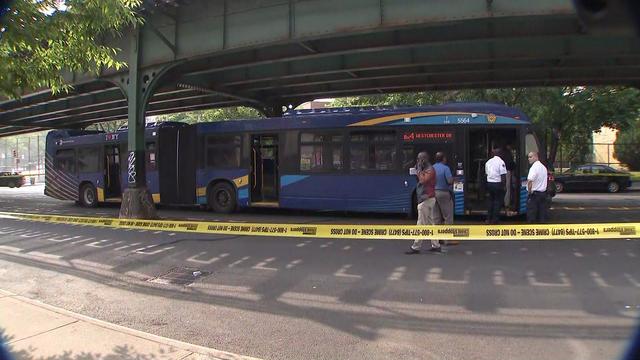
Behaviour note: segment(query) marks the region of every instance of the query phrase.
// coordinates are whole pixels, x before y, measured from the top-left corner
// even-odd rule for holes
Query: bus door
[[[278,136],[274,134],[267,135],[252,135],[251,164],[251,172],[250,176],[251,188],[251,200],[252,204],[277,206],[279,201],[278,194],[279,185],[278,162]]]
[[[492,157],[492,148],[498,146],[501,150],[500,158],[507,159],[505,163],[512,176],[506,181],[510,188],[505,194],[504,205],[508,210],[515,210],[518,199],[517,193],[520,183],[518,179],[519,171],[518,166],[520,154],[518,150],[520,146],[518,129],[511,127],[483,127],[481,128],[469,128],[468,133],[467,162],[466,171],[465,208],[471,212],[488,210],[488,198],[485,168],[486,161]]]
[[[104,170],[105,198],[121,197],[121,188],[120,177],[121,169],[120,165],[121,161],[120,154],[120,150],[118,144],[106,145],[104,151],[105,156],[104,161]]]
[[[197,156],[193,156],[197,153],[196,131],[195,127],[182,127],[177,130],[177,158],[178,162],[177,167],[177,181],[178,202],[181,204],[194,204],[196,201],[195,195],[196,183],[196,166]]]

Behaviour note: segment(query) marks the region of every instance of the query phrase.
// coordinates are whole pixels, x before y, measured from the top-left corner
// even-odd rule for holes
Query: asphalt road
[[[396,224],[410,224],[416,222],[404,215],[396,214],[346,213],[312,212],[308,211],[269,209],[250,209],[231,214],[217,214],[199,207],[164,207],[159,207],[158,214],[161,218],[218,221],[244,222],[301,223],[351,223],[366,224],[373,223]],[[562,193],[553,198],[550,217],[553,222],[564,223],[619,222],[640,221],[640,189],[615,194],[601,193]],[[83,208],[70,201],[61,201],[43,195],[44,185],[35,185],[14,189],[0,188],[0,207],[3,211],[30,212],[76,215],[118,217],[119,204],[106,204],[94,209]],[[474,216],[463,216],[455,219],[457,223],[482,223],[484,217]],[[504,218],[505,223],[516,223],[524,221],[523,217]]]
[[[0,288],[100,319],[192,343],[268,359],[378,359],[401,358],[442,359],[613,359],[620,354],[640,314],[640,241],[627,240],[527,242],[521,241],[471,242],[449,247],[446,255],[403,255],[409,241],[382,241],[213,236],[35,223],[0,217]],[[581,221],[638,221],[640,199],[636,192],[610,196],[606,194],[562,194],[554,202],[554,216]],[[160,216],[252,221],[305,222],[409,222],[401,217],[356,215],[247,212],[220,217],[205,211],[162,209]],[[4,211],[114,215],[118,207],[99,208],[91,211],[41,196],[38,187],[0,190],[0,205]]]

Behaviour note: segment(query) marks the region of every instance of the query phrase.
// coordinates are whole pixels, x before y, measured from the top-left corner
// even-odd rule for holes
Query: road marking
[[[228,265],[228,267],[233,267],[251,258],[249,257],[251,256],[246,256]]]
[[[322,248],[326,248],[334,243],[331,241],[326,243],[325,243],[319,246]]]
[[[426,276],[425,281],[428,283],[432,283],[455,284],[459,284],[461,285],[468,284],[468,274],[469,274],[468,270],[464,272],[463,280],[454,280],[442,279],[442,268],[435,267],[430,269]]]
[[[571,283],[565,273],[561,272],[558,273],[558,278],[559,276],[560,281],[559,283],[541,282],[536,280],[534,271],[527,271],[527,276],[530,286],[557,287],[570,287]]]
[[[470,256],[471,255],[474,253],[470,250],[466,250],[465,253],[465,254]]]
[[[347,245],[348,246],[344,246],[343,249],[344,250],[350,250],[351,248],[351,246]]]
[[[334,276],[338,277],[355,278],[362,278],[362,276],[353,274],[350,274],[346,273],[352,266],[352,264],[347,264],[343,266],[340,269],[334,273]]]
[[[254,269],[261,270],[278,271],[278,269],[276,268],[267,267],[264,265],[267,265],[272,262],[276,259],[275,257],[271,257],[271,258],[266,259],[252,267]]]
[[[600,249],[600,255],[603,256],[609,256],[609,254],[606,250],[602,249]]]
[[[524,251],[522,252],[527,251],[528,251],[528,248],[524,247],[523,247],[519,249],[521,250],[519,251]]]
[[[580,252],[574,251],[573,254],[575,257],[583,257],[584,255]]]
[[[203,264],[211,264],[225,257],[229,256],[229,253],[224,253],[206,260],[203,260],[197,259],[208,252],[204,251],[192,256],[187,259],[187,261]]]
[[[285,266],[286,269],[291,269],[301,263],[302,263],[302,260],[300,259],[296,259],[298,260],[294,260]]]
[[[610,286],[602,277],[599,273],[595,272],[590,272],[590,275],[596,284],[601,287],[610,287]]]
[[[407,267],[405,266],[399,266],[401,267],[396,267],[386,280],[393,281],[400,280],[404,275],[406,273]]]
[[[71,242],[70,244],[76,244],[89,241],[95,240],[95,238],[91,237],[89,238],[83,239],[76,241]]]
[[[365,252],[372,252],[374,248],[375,247],[370,247],[372,246],[368,247],[365,249]]]
[[[20,235],[21,237],[28,238],[33,238],[43,236],[51,234],[47,232],[45,233],[36,232],[34,233],[28,233]]]
[[[493,281],[494,285],[500,286],[504,285],[504,274],[502,270],[495,270],[493,274]]]
[[[633,285],[640,288],[640,282],[638,281],[633,277],[629,274],[628,273],[624,273],[625,278]]]
[[[113,250],[121,250],[131,247],[136,246],[142,244],[137,242],[135,243],[134,243],[127,245],[116,248]]]
[[[132,251],[132,253],[135,253],[145,255],[154,255],[175,248],[174,246],[170,246],[162,248],[160,248],[157,250],[151,251],[147,251],[147,249],[150,249],[155,247],[159,247],[161,245],[154,245],[156,244],[137,249]]]
[[[79,238],[82,236],[77,236],[61,238],[60,236],[53,236],[55,237],[48,238],[45,240],[56,242],[64,242]]]
[[[296,245],[298,247],[303,247],[312,242],[310,241],[305,241]]]
[[[104,248],[109,247],[113,245],[115,245],[119,243],[122,243],[122,241],[118,241],[114,243],[103,245],[102,246],[103,243],[111,241],[111,239],[103,239],[105,240],[101,240],[90,243],[84,245],[87,246],[97,248]]]
[[[632,252],[628,252],[627,254],[629,257],[636,258],[637,256],[636,254]]]
[[[15,234],[13,235],[19,234],[25,231],[22,229],[17,229],[13,230],[1,233],[4,235]]]

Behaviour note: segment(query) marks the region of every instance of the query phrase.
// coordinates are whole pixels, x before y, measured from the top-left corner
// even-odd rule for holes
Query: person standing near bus
[[[489,193],[489,206],[487,219],[484,223],[491,224],[497,224],[499,220],[499,216],[501,208],[504,202],[505,185],[507,172],[505,163],[499,156],[501,150],[499,146],[493,146],[492,153],[493,157],[486,162],[485,167],[485,171],[487,179],[487,189]]]
[[[442,152],[437,152],[435,158],[436,164],[433,166],[436,174],[436,185],[435,189],[436,193],[436,204],[434,208],[434,220],[435,224],[441,224],[452,225],[454,216],[453,211],[453,191],[452,187],[453,181],[453,177],[450,168],[449,168],[446,155]],[[460,241],[454,240],[443,241],[443,240],[439,243],[449,245],[458,245]]]
[[[434,222],[437,224],[444,224],[449,225],[453,224],[453,206],[452,191],[453,177],[450,169],[447,163],[447,156],[442,152],[437,152],[435,156],[435,163],[433,166],[436,178],[435,191],[436,204],[434,210]]]
[[[434,225],[433,217],[434,207],[436,202],[435,193],[436,178],[434,169],[429,162],[429,156],[425,151],[418,154],[416,165],[416,174],[418,178],[418,182],[416,190],[418,219],[416,225]],[[411,246],[405,253],[409,255],[420,253],[423,240],[416,239]],[[431,240],[431,248],[428,252],[441,253],[442,251],[438,240]]]
[[[528,160],[531,165],[527,178],[527,189],[528,193],[527,210],[527,219],[529,223],[543,223],[547,221],[547,207],[546,205],[547,195],[546,191],[547,187],[547,169],[539,160],[539,156],[537,152],[530,152],[528,155]]]

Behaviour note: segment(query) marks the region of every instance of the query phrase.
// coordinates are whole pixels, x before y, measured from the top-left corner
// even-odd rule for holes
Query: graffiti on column
[[[137,183],[136,182],[137,175],[135,167],[136,157],[136,155],[134,151],[130,151],[128,157],[128,183],[133,184]]]

